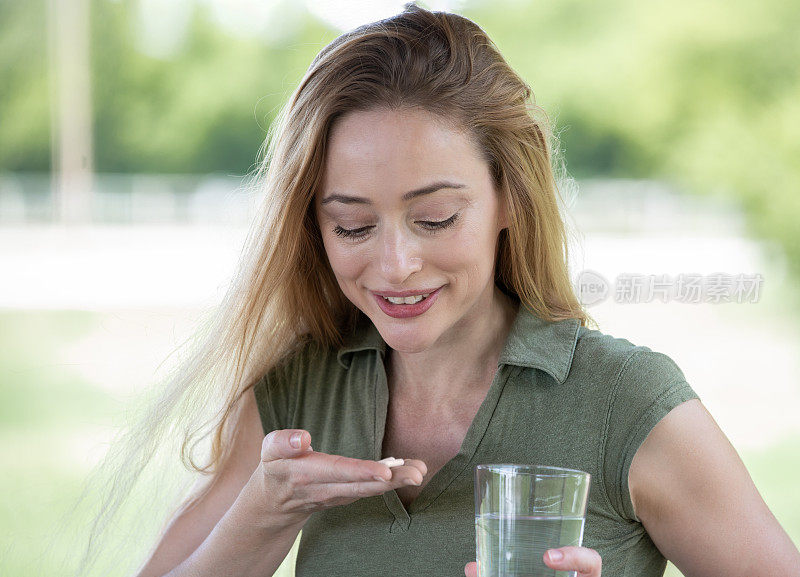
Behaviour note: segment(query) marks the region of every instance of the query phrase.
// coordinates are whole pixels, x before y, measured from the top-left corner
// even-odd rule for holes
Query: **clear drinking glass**
[[[591,475],[582,471],[546,466],[514,464],[482,464],[475,467],[475,512],[478,577],[574,577],[576,572],[555,571],[544,564],[543,555],[548,549],[571,545],[581,546],[586,506]]]

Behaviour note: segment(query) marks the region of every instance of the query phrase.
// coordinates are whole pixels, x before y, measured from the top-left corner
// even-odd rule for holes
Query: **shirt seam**
[[[266,435],[271,431],[266,431],[265,422],[268,417],[265,413],[274,413],[271,402],[269,398],[269,393],[267,388],[266,375],[263,375],[255,384],[253,387],[253,393],[255,397],[264,436]],[[263,385],[263,395],[261,391]]]
[[[373,376],[372,380],[373,384],[373,437],[374,441],[372,449],[373,455],[378,452],[379,459],[381,457],[380,453],[383,446],[378,446],[378,443],[383,443],[383,439],[378,439],[377,431],[378,399],[378,384],[379,378],[378,369],[380,365],[379,359],[377,357],[380,353],[376,351],[376,356],[374,364]],[[387,408],[387,419],[388,417],[388,406]],[[384,437],[385,435],[385,424],[384,426]]]
[[[301,368],[305,366],[305,357],[306,349],[304,348],[297,352],[297,357],[293,363],[288,363],[282,371],[284,378],[284,388],[290,383],[295,383],[294,387],[288,387],[293,392],[288,397],[286,410],[287,428],[297,428],[299,404],[298,399],[303,388],[301,377],[302,377]],[[292,372],[291,379],[286,379],[289,368]]]
[[[623,472],[629,456],[629,451],[634,443],[633,439],[638,438],[642,430],[649,423],[650,419],[659,408],[661,403],[666,399],[677,395],[682,392],[691,388],[684,378],[675,381],[668,386],[669,387],[650,404],[644,412],[638,426],[634,429],[633,434],[625,445],[622,452],[622,458],[616,473],[616,477],[620,479],[617,498],[620,500],[620,505],[624,509],[626,505],[626,501],[624,495],[626,487],[629,493],[630,489],[627,480],[623,478]],[[633,520],[640,522],[633,509],[625,514],[630,514]]]
[[[637,348],[629,354],[623,363],[618,373],[611,391],[608,398],[607,411],[603,432],[599,445],[598,465],[597,469],[602,490],[600,491],[607,505],[621,518],[626,518],[619,512],[614,504],[609,491],[610,487],[605,472],[608,439],[612,413],[622,378],[634,357],[638,354],[646,350],[643,348]]]
[[[570,345],[564,358],[564,365],[562,371],[563,377],[559,378],[559,383],[563,384],[569,376],[578,342],[578,335],[581,326],[579,321],[577,322],[569,341]]]

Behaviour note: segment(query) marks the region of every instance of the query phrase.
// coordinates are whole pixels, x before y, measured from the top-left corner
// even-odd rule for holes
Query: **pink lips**
[[[408,318],[420,315],[427,311],[433,304],[438,297],[441,287],[428,294],[430,295],[417,303],[408,305],[404,304],[393,304],[380,295],[375,293],[373,295],[378,305],[384,313],[394,318]],[[423,293],[415,293],[418,294],[425,294]]]

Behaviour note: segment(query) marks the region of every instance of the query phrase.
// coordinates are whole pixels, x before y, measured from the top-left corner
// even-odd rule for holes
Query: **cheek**
[[[363,264],[366,260],[361,251],[354,247],[348,247],[334,239],[328,237],[323,240],[330,266],[333,272],[340,284],[346,282],[351,281],[359,276],[363,268]]]
[[[465,223],[458,233],[450,238],[438,248],[439,259],[444,263],[450,263],[453,268],[459,268],[467,274],[472,275],[478,271],[493,267],[494,249],[496,241],[491,230],[479,223]]]
[[[446,265],[459,280],[463,290],[469,293],[483,290],[487,282],[493,282],[495,262],[495,247],[497,240],[493,235],[493,231],[481,223],[473,223],[463,228],[461,233],[454,238],[448,254],[442,256]]]

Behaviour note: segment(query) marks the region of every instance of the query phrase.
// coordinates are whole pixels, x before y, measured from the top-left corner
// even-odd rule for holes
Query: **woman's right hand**
[[[263,504],[271,515],[290,523],[304,523],[313,512],[351,503],[361,498],[373,496],[407,485],[420,485],[428,469],[423,461],[405,458],[404,465],[392,468],[376,461],[351,458],[312,451],[310,432],[300,429],[285,429],[271,432],[263,438],[259,467],[251,478],[263,487]]]

